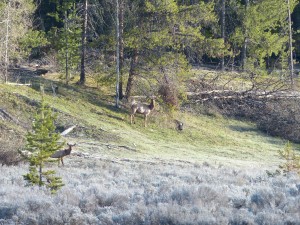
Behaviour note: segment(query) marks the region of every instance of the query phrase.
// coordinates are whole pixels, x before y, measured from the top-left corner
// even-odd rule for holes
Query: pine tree
[[[63,27],[53,27],[50,33],[52,35],[51,40],[53,45],[58,51],[58,58],[60,66],[65,69],[66,79],[66,84],[68,84],[73,73],[77,70],[80,63],[81,58],[80,53],[80,49],[82,33],[82,29],[81,20],[77,12],[76,3],[74,0],[60,1],[55,0],[57,9],[56,13],[49,13],[49,15],[53,16],[57,21],[63,24]]]
[[[164,58],[172,59],[168,56],[172,55],[172,51],[176,56],[178,50],[174,43],[175,39],[175,34],[172,35],[173,27],[175,22],[175,18],[178,13],[178,7],[175,1],[171,0],[161,1],[151,1],[153,0],[141,1],[138,0],[131,3],[131,16],[129,19],[131,26],[127,28],[124,32],[126,47],[129,51],[131,58],[129,73],[125,95],[127,99],[131,96],[134,83],[138,86],[138,81],[143,88],[140,90],[148,95],[152,92],[157,83],[161,84],[162,80],[167,76],[164,72],[167,66],[165,62],[170,63]],[[146,77],[146,79],[144,80],[137,80],[138,75]],[[151,81],[151,87],[144,83],[145,80]],[[139,70],[143,67],[146,74]]]
[[[232,46],[239,45],[241,56],[241,64],[245,70],[254,70],[258,69],[261,71],[267,68],[265,67],[271,68],[275,66],[273,61],[280,61],[281,68],[286,70],[288,65],[287,53],[288,39],[287,8],[286,0],[265,0],[261,1],[245,0],[243,4],[233,1],[235,6],[239,21],[236,25],[235,32],[232,33],[230,39],[232,43]],[[294,9],[295,1],[293,0],[291,11]]]
[[[297,172],[300,176],[300,156],[296,154],[295,150],[292,147],[291,143],[289,142],[288,142],[285,147],[284,149],[279,151],[280,157],[286,161],[278,167],[283,170],[284,173],[287,173],[293,171]]]
[[[62,181],[60,177],[55,176],[55,171],[51,170],[43,170],[45,163],[52,154],[63,146],[64,143],[58,145],[58,140],[60,139],[60,135],[55,132],[55,128],[54,121],[56,117],[52,112],[51,108],[46,104],[43,97],[41,104],[34,118],[33,125],[33,132],[28,132],[26,136],[27,142],[26,147],[28,151],[32,153],[28,158],[30,164],[29,169],[29,173],[23,176],[29,185],[34,185],[45,186],[52,191],[50,193],[55,193],[59,188],[63,186]]]

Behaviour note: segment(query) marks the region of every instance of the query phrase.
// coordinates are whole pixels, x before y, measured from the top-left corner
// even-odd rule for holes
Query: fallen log
[[[30,83],[21,84],[23,83],[16,83],[8,82],[5,84],[9,85],[22,86],[32,86],[32,84]]]
[[[187,92],[187,95],[188,99],[194,103],[203,102],[211,100],[220,100],[233,99],[237,99],[239,100],[247,98],[260,99],[268,99],[272,100],[281,99],[300,99],[300,92],[290,91],[281,91],[271,92],[263,91],[242,91],[220,90],[212,90],[210,91],[204,91],[195,93],[191,92]]]
[[[0,118],[2,118],[4,120],[9,120],[17,123],[18,121],[15,119],[7,112],[3,109],[0,108]]]
[[[76,128],[77,125],[74,125],[70,127],[65,130],[61,133],[61,136],[64,136],[71,132],[74,128]]]

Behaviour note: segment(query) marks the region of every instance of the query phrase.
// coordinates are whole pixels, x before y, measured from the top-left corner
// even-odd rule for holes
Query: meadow
[[[258,130],[255,124],[248,121],[227,118],[215,112],[205,114],[196,112],[201,109],[201,105],[178,112],[171,117],[163,112],[158,105],[155,111],[150,115],[148,128],[144,128],[142,117],[137,117],[137,124],[129,125],[128,109],[122,105],[121,109],[114,108],[113,98],[108,95],[102,95],[100,90],[60,85],[58,95],[53,96],[49,87],[45,86],[45,98],[58,116],[55,124],[61,131],[75,124],[78,126],[61,141],[77,143],[76,147],[72,154],[64,159],[65,166],[58,167],[56,163],[47,165],[62,177],[65,185],[53,196],[44,188],[27,186],[22,176],[28,172],[28,165],[24,162],[12,166],[2,165],[0,176],[0,224],[10,225],[59,224],[77,225],[120,224],[201,224],[213,225],[225,224],[236,225],[241,224],[300,225],[300,176],[294,173],[283,174],[277,172],[279,165],[284,163],[277,152],[285,147],[286,140],[270,136]],[[7,113],[12,116],[13,120],[0,120],[0,152],[15,151],[17,146],[22,149],[25,134],[30,128],[37,103],[41,97],[37,87],[17,87],[0,85],[0,103]],[[179,119],[184,122],[184,131],[178,131],[172,123],[173,119]],[[295,149],[299,149],[299,145],[294,145]]]
[[[7,167],[2,165],[0,179],[0,224],[52,224],[68,224],[72,225],[85,224],[203,224],[211,225],[228,224],[283,224],[300,224],[300,180],[298,175],[294,174],[269,176],[265,171],[254,167],[242,168],[207,163],[195,163],[161,160],[137,160],[121,159],[107,160],[89,156],[84,157],[73,154],[65,160],[65,167],[57,168],[58,174],[64,178],[65,186],[55,195],[51,195],[46,189],[35,187],[26,187],[22,176],[28,169],[26,165]]]

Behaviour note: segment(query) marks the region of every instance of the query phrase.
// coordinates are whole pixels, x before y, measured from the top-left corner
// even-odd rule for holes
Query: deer
[[[147,127],[147,117],[151,112],[154,108],[155,106],[155,102],[154,98],[151,98],[151,101],[149,105],[144,103],[137,103],[134,99],[131,103],[130,121],[131,125],[133,123],[135,123],[135,115],[136,113],[143,114],[144,116],[144,127]]]
[[[180,131],[184,130],[183,129],[183,122],[180,121],[175,119],[174,121],[176,125],[176,129]]]
[[[60,150],[57,151],[50,156],[52,158],[58,158],[58,166],[60,161],[61,161],[61,162],[64,167],[63,157],[67,155],[71,155],[70,154],[72,150],[72,147],[76,145],[76,142],[75,144],[71,144],[67,143],[67,144],[69,147],[68,149]]]

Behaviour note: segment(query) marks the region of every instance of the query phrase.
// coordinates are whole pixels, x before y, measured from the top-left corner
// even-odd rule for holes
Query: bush
[[[287,173],[293,171],[298,172],[299,176],[300,174],[300,156],[297,156],[294,150],[289,142],[288,142],[285,147],[284,149],[279,151],[280,157],[284,159],[285,161],[286,162],[279,166],[283,171],[285,173]]]
[[[178,95],[177,92],[178,92],[175,87],[171,86],[167,84],[162,84],[159,89],[158,92],[162,98],[163,102],[170,108],[172,108],[177,109],[179,106],[179,101],[177,95]]]

